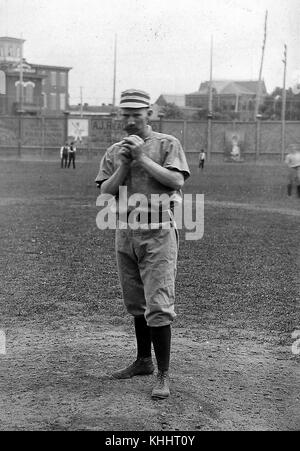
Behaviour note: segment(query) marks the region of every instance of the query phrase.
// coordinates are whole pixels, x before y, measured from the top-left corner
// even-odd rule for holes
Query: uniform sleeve
[[[179,141],[175,138],[171,141],[169,141],[169,144],[166,150],[166,154],[163,166],[168,169],[180,171],[184,175],[185,181],[190,175],[190,171],[189,167],[187,163],[186,157],[182,147]]]
[[[95,180],[95,182],[99,185],[106,180],[107,180],[112,176],[115,171],[114,166],[112,155],[112,153],[110,149],[108,149],[108,150],[105,154],[100,163],[100,168],[97,176]]]

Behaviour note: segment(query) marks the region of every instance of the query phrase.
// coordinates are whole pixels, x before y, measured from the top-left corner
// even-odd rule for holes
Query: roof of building
[[[241,94],[248,95],[256,95],[259,81],[247,80],[237,80],[239,81],[231,80],[212,80],[212,86],[216,93],[222,95],[243,95]],[[187,95],[207,95],[209,90],[210,82],[206,81],[201,84],[199,90],[194,92]],[[267,94],[266,86],[264,80],[262,83],[262,93]]]
[[[48,65],[38,64],[30,63],[31,66],[35,68],[42,69],[49,69],[54,70],[52,69],[61,70],[67,70],[69,71],[73,68],[71,67],[64,66]]]
[[[16,38],[10,37],[0,37],[0,41],[7,41],[20,43],[24,43],[26,41],[23,39]]]
[[[89,105],[85,103],[85,104],[82,105],[82,112],[84,113],[103,115],[111,114],[113,112],[117,111],[118,107],[113,107],[113,105],[104,105],[106,104],[100,105]],[[81,112],[81,108],[80,104],[78,105],[70,105],[69,109],[70,113],[74,113],[76,114]]]
[[[169,103],[174,104],[180,107],[184,107],[185,105],[185,94],[161,94],[155,103],[158,104],[163,105]]]

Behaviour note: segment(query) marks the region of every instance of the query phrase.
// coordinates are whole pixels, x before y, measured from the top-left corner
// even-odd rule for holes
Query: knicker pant
[[[68,161],[67,157],[62,157],[61,160],[61,168],[65,167],[66,169],[68,162]]]
[[[175,298],[175,282],[177,267],[177,261],[179,242],[177,229],[173,226],[168,229],[146,230],[135,230],[129,229],[116,231],[116,252],[119,277],[123,294],[124,303],[128,312],[134,316],[139,316],[144,315],[149,327],[159,327],[169,325],[175,319],[176,315],[174,308]]]
[[[72,155],[70,156],[69,157],[68,167],[70,167],[72,161],[73,163],[73,167],[75,170],[75,156]]]

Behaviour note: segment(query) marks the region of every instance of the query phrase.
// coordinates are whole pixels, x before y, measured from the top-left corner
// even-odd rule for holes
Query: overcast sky
[[[282,86],[284,42],[288,47],[287,85],[291,86],[296,71],[300,70],[300,0],[294,0],[6,0],[0,0],[0,36],[22,37],[26,40],[23,55],[29,63],[49,64],[73,67],[70,73],[70,87],[71,103],[80,103],[80,86],[83,87],[84,101],[93,104],[112,102],[113,85],[114,35],[118,34],[117,101],[121,90],[133,87],[148,90],[154,102],[161,93],[180,94],[197,91],[201,82],[209,79],[210,39],[212,34],[214,39],[214,79],[258,79],[262,45],[265,12],[268,8],[268,31],[263,74],[269,92],[277,86]]]

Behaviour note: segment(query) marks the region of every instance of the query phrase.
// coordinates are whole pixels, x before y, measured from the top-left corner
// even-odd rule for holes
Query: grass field
[[[300,329],[299,310],[299,241],[300,199],[286,197],[286,174],[284,166],[208,165],[203,173],[192,167],[193,174],[185,186],[185,193],[205,193],[205,235],[201,241],[185,241],[182,230],[177,281],[177,318],[173,326],[173,346],[171,370],[171,398],[163,403],[150,400],[153,377],[137,378],[127,381],[114,381],[109,377],[112,370],[131,361],[135,356],[135,345],[131,318],[124,311],[114,257],[114,231],[98,231],[96,224],[97,208],[95,204],[98,193],[93,181],[99,169],[95,163],[79,163],[76,170],[61,170],[58,164],[47,162],[0,162],[0,246],[1,250],[0,329],[5,330],[7,338],[7,355],[0,355],[0,430],[154,430],[299,430],[299,399],[297,377],[300,357],[292,353],[292,332]]]

